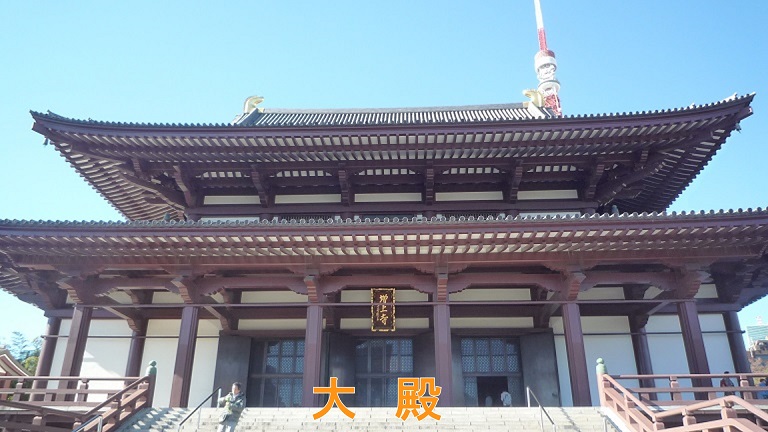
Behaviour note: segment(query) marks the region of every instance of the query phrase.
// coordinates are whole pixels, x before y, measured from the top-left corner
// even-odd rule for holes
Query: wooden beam
[[[508,173],[507,186],[505,190],[506,194],[506,202],[511,203],[517,203],[518,194],[524,171],[524,166],[521,160],[516,160],[510,165]]]
[[[340,188],[341,198],[341,202],[345,207],[349,207],[353,201],[353,195],[351,191],[350,177],[348,172],[342,165],[338,171],[337,175],[338,177],[338,184]]]
[[[250,174],[253,185],[255,187],[260,200],[260,205],[263,207],[269,207],[270,203],[270,184],[268,179],[266,175],[262,173],[262,172],[257,165],[251,165]]]
[[[198,200],[196,194],[196,189],[192,182],[192,178],[184,172],[184,170],[181,165],[174,165],[173,177],[178,187],[183,194],[186,203],[186,207],[196,207],[198,204]]]
[[[435,170],[433,162],[430,160],[424,170],[424,194],[423,199],[425,204],[429,206],[434,205],[435,197]]]

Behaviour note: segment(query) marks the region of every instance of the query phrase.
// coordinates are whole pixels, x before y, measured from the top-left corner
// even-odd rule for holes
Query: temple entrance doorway
[[[501,399],[500,400],[501,393],[508,390],[507,380],[507,376],[484,376],[480,377],[477,377],[477,389],[478,399],[481,404],[486,407],[495,406],[502,406]]]
[[[359,340],[355,348],[355,371],[355,406],[382,407],[396,407],[398,395],[398,377],[413,377],[413,340],[406,338],[374,338],[376,339]]]
[[[524,402],[524,391],[520,345],[518,338],[498,338],[466,337],[461,339],[461,361],[464,380],[464,396],[466,406],[501,406],[501,393],[506,390],[512,395],[512,406],[522,406]]]

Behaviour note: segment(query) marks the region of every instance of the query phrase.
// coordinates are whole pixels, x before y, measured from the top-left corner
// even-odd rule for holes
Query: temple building
[[[498,105],[396,109],[302,110],[264,109],[252,98],[233,124],[199,125],[142,124],[77,120],[50,113],[33,113],[34,127],[89,184],[128,219],[124,222],[0,221],[0,288],[44,310],[49,322],[37,374],[56,376],[137,376],[150,359],[158,362],[156,406],[194,406],[217,387],[244,382],[249,406],[318,406],[312,386],[327,385],[331,376],[357,389],[348,406],[396,406],[397,377],[434,377],[441,388],[439,406],[500,405],[499,394],[507,389],[516,405],[524,404],[526,385],[547,405],[582,406],[597,403],[594,360],[602,356],[613,373],[701,373],[750,370],[736,312],[768,293],[768,211],[757,209],[670,214],[665,211],[712,159],[739,123],[751,114],[752,94],[699,106],[642,113],[563,116],[540,101]]]

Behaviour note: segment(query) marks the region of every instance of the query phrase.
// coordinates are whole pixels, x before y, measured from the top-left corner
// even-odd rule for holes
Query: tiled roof
[[[480,160],[508,165],[514,161],[535,164],[537,160],[562,157],[587,161],[606,156],[629,155],[651,152],[664,156],[664,163],[635,186],[641,192],[633,198],[616,197],[616,204],[624,211],[649,211],[666,209],[711,159],[741,119],[750,114],[753,94],[709,104],[662,111],[538,119],[519,117],[520,105],[491,105],[450,108],[367,110],[269,110],[251,115],[253,124],[223,125],[179,125],[116,123],[69,119],[57,115],[34,113],[34,129],[49,138],[68,161],[113,205],[130,219],[160,219],[168,209],[146,202],[146,188],[129,181],[137,161],[169,165],[206,166],[216,164],[220,171],[237,171],[245,186],[253,164],[265,169],[274,166],[312,165],[308,170],[337,169],[340,164],[367,164],[375,168],[381,161],[424,165],[431,161],[462,167],[463,161]]]
[[[294,127],[317,126],[355,126],[445,124],[530,120],[537,118],[553,118],[549,112],[544,112],[539,116],[535,116],[522,104],[498,104],[496,105],[485,105],[450,107],[412,108],[375,109],[296,110],[274,109],[256,110],[238,121],[237,125],[253,127]]]

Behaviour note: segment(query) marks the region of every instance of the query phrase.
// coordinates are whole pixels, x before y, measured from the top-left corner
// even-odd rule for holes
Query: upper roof
[[[75,120],[53,114],[32,113],[35,120],[33,129],[46,136],[82,175],[121,212],[131,220],[161,219],[169,207],[180,209],[194,206],[202,195],[267,195],[269,190],[281,190],[283,194],[304,193],[296,184],[302,181],[279,175],[286,170],[305,170],[313,187],[317,187],[317,178],[327,177],[326,193],[344,193],[344,183],[353,184],[373,168],[397,168],[424,184],[412,185],[415,190],[425,190],[428,177],[437,191],[451,192],[475,185],[500,189],[567,181],[584,188],[585,199],[617,204],[624,211],[664,211],[703,168],[742,119],[751,114],[752,94],[711,104],[664,111],[557,117],[531,111],[520,104],[435,108],[368,110],[274,110],[256,111],[232,125],[190,125],[144,124]],[[379,174],[374,184],[385,193],[398,190],[386,190],[388,178]],[[630,185],[636,190],[630,194],[619,193]],[[467,176],[466,167],[478,170]],[[516,192],[505,198],[513,201]]]
[[[403,108],[306,110],[288,109],[257,109],[235,121],[236,125],[252,127],[296,127],[319,126],[356,126],[389,125],[444,124],[529,120],[537,118],[551,118],[555,117],[549,110],[530,108],[528,104],[519,103],[513,104],[478,105],[447,107]]]

